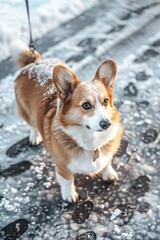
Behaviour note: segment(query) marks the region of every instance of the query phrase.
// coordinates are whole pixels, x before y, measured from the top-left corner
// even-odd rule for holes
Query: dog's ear
[[[98,68],[96,72],[93,80],[99,80],[108,88],[113,88],[115,77],[116,79],[117,67],[116,63],[112,60],[105,60],[105,61],[101,63],[101,64]]]
[[[61,64],[54,66],[53,75],[53,81],[56,87],[59,92],[61,97],[64,98],[73,92],[76,86],[80,81],[73,72],[70,68],[64,65],[59,65]]]

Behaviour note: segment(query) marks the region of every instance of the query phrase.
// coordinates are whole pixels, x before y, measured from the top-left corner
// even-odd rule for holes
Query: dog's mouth
[[[106,129],[98,129],[97,132],[102,132],[108,130]]]

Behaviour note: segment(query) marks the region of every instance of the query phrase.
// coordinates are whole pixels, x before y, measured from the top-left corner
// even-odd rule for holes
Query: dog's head
[[[114,81],[116,77],[117,69],[116,63],[112,60],[106,60],[99,66],[95,74],[93,79],[89,82],[81,82],[78,78],[73,72],[70,68],[64,65],[56,65],[54,69],[53,76],[53,80],[56,87],[58,91],[59,97],[61,100],[61,105],[60,109],[58,113],[59,119],[64,127],[71,126],[82,126],[93,131],[101,132],[107,130],[114,122],[119,121],[119,115],[113,103],[113,93]]]

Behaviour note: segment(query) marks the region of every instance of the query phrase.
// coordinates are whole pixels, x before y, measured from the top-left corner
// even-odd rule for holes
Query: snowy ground
[[[91,7],[98,1],[96,0],[77,0],[79,1],[73,0],[68,1],[64,0],[53,1],[55,0],[42,1],[44,0],[37,0],[31,1],[31,0],[27,2],[29,2],[31,21],[33,32],[33,38],[36,39],[41,37],[45,35],[49,31],[53,29],[64,22],[68,21],[68,20],[73,18],[77,15]],[[1,18],[0,25],[0,60],[5,59],[10,56],[11,56],[13,52],[13,48],[17,45],[22,44],[21,41],[28,44],[29,40],[28,25],[28,21],[25,0],[1,0],[0,7],[0,14]]]
[[[0,194],[0,230],[0,239],[47,240],[73,239],[80,240],[85,239],[110,240],[160,240],[160,230],[160,133],[160,65],[159,61],[160,49],[160,1],[147,0],[143,1],[110,1],[101,0],[98,5],[85,12],[81,15],[50,32],[37,42],[37,47],[44,57],[59,57],[72,66],[79,77],[83,80],[89,80],[102,60],[112,58],[117,61],[119,71],[115,86],[115,101],[121,113],[123,125],[125,129],[121,150],[114,160],[114,164],[119,174],[120,180],[116,183],[104,183],[99,175],[93,179],[77,174],[75,182],[81,197],[77,204],[69,205],[61,201],[59,187],[55,181],[54,166],[50,158],[42,147],[30,149],[24,153],[20,153],[14,158],[6,156],[6,150],[16,142],[28,136],[29,129],[26,125],[16,114],[14,110],[14,93],[13,89],[14,79],[17,74],[11,60],[0,62],[0,76],[4,75],[0,82]],[[8,62],[10,68],[6,67]]]

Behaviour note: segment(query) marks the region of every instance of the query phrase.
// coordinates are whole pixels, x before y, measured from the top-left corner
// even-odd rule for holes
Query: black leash
[[[30,41],[29,46],[30,50],[32,53],[34,60],[35,63],[37,63],[37,60],[35,54],[36,47],[35,49],[35,44],[32,37],[31,24],[30,20],[29,5],[28,0],[25,0],[26,4],[27,13],[28,17],[29,31],[30,37]]]

